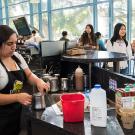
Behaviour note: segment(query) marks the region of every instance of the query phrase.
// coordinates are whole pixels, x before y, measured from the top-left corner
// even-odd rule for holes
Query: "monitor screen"
[[[67,49],[71,49],[77,47],[77,41],[75,40],[70,40],[72,41],[68,41],[67,44]]]
[[[40,44],[41,53],[41,57],[53,56],[57,55],[61,55],[63,53],[63,49],[65,41],[42,41]]]
[[[25,17],[21,17],[19,18],[13,20],[13,21],[19,35],[26,36],[31,35],[31,32],[29,26]]]

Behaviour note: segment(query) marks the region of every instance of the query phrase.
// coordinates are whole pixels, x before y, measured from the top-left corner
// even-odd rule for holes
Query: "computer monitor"
[[[27,22],[26,18],[24,17],[19,17],[21,18],[14,19],[13,22],[19,35],[26,36],[27,36],[31,35],[31,31]]]
[[[42,41],[40,44],[41,57],[53,56],[60,55],[64,52],[63,51],[64,41]]]
[[[67,44],[66,49],[71,49],[76,47],[77,45],[77,41],[75,40],[70,40],[72,41],[68,41]]]

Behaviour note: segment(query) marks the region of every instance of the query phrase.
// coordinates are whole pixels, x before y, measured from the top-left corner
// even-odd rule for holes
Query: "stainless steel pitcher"
[[[45,109],[46,108],[45,99],[44,95],[43,95],[39,92],[35,93],[33,95],[33,108],[36,109]]]
[[[56,77],[51,77],[50,80],[50,91],[53,92],[57,92],[59,90],[58,83],[58,78]]]
[[[68,78],[61,78],[61,90],[66,91],[68,91]]]

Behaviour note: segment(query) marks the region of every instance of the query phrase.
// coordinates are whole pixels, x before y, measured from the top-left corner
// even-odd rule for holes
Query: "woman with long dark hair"
[[[107,41],[106,45],[107,49],[107,51],[113,52],[117,52],[126,54],[129,58],[130,60],[132,56],[132,51],[131,46],[130,42],[129,44],[126,38],[126,26],[122,23],[117,23],[114,28],[114,32],[112,37],[111,39]],[[128,72],[128,65],[127,61],[121,61],[120,64],[120,73],[125,74],[129,73]],[[109,63],[108,66],[111,67],[113,66],[112,63]]]
[[[32,73],[23,57],[19,54],[20,53],[15,52],[16,48],[17,38],[15,31],[8,26],[6,25],[0,25],[0,135],[18,135],[20,131],[20,121],[21,111],[22,105],[23,105],[27,106],[31,104],[32,100],[32,96],[30,94],[20,91],[25,87],[23,87],[26,80],[36,85],[39,91],[43,93],[44,91],[49,89],[49,85]]]
[[[79,45],[80,47],[84,47],[84,49],[98,49],[98,47],[96,41],[95,34],[94,33],[94,29],[92,25],[91,24],[87,24],[85,28],[85,30],[81,36],[81,38],[79,40]]]

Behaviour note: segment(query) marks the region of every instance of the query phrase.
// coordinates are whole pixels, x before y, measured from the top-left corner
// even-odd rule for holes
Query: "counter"
[[[31,109],[33,110],[28,109],[28,111],[27,116],[30,128],[29,130],[29,134],[34,135],[74,135],[124,135],[123,131],[115,115],[115,110],[113,109],[108,109],[107,127],[105,128],[91,126],[90,123],[89,112],[85,112],[84,122],[72,123],[67,123],[63,121],[63,116],[61,115],[56,115],[52,107],[49,107],[50,105],[58,101],[60,96],[60,94],[51,94],[53,95],[48,95],[46,98],[47,107],[44,113],[44,110],[38,110],[40,111],[35,110]],[[50,104],[47,103],[52,103]]]

